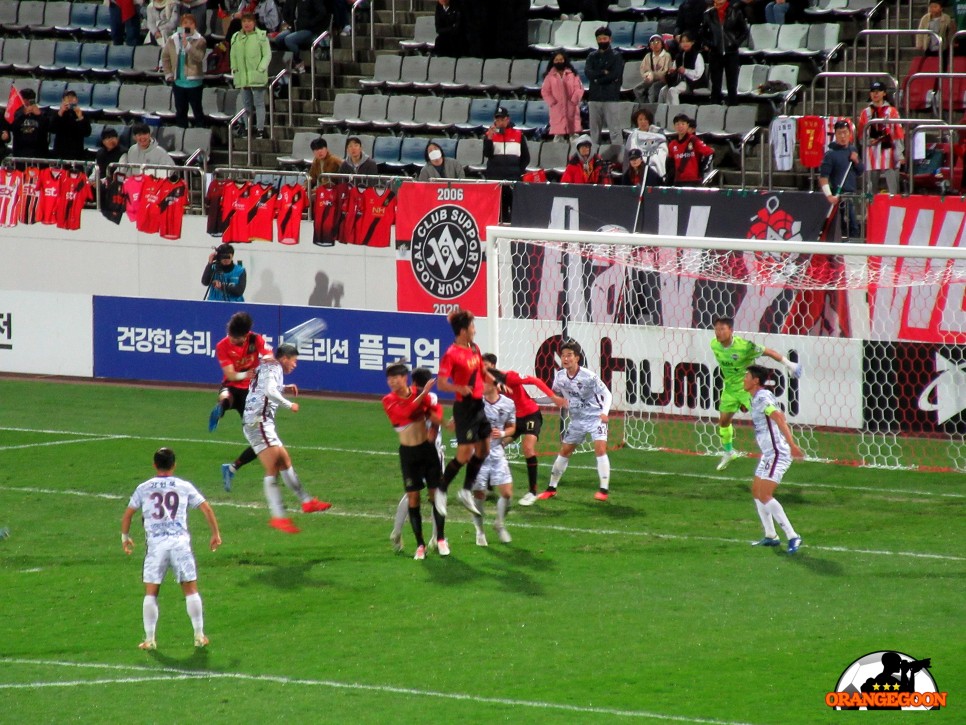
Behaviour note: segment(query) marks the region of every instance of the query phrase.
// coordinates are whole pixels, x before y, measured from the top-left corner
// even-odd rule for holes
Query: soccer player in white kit
[[[607,453],[608,418],[612,399],[611,393],[596,374],[581,366],[583,353],[579,343],[571,340],[563,343],[560,348],[560,359],[563,369],[556,372],[552,387],[553,391],[563,396],[570,414],[570,421],[562,436],[561,448],[552,467],[548,488],[537,496],[538,500],[545,500],[555,496],[559,482],[567,468],[570,457],[578,445],[588,436],[592,438],[596,459],[600,487],[594,498],[599,501],[607,501],[609,492],[610,463]]]
[[[122,517],[121,526],[121,540],[123,549],[128,556],[134,551],[134,542],[130,535],[131,522],[135,514],[140,511],[146,538],[146,552],[143,564],[143,580],[145,587],[142,614],[145,636],[138,648],[145,650],[157,650],[156,627],[159,616],[157,598],[160,586],[168,570],[172,570],[184,593],[187,612],[194,628],[194,643],[196,647],[206,647],[210,641],[204,634],[202,601],[197,585],[197,567],[191,546],[188,525],[188,508],[200,508],[211,530],[210,547],[214,552],[222,543],[216,517],[210,505],[192,483],[173,476],[176,455],[170,448],[159,448],[154,455],[154,466],[158,475],[138,485]]]
[[[330,508],[331,504],[312,497],[304,490],[292,464],[290,456],[275,431],[275,415],[279,404],[297,414],[299,406],[283,397],[283,392],[289,390],[298,395],[297,386],[283,384],[284,375],[292,372],[297,366],[298,349],[293,345],[286,343],[278,346],[274,358],[263,358],[253,375],[243,417],[243,430],[246,438],[261,462],[265,471],[264,490],[271,513],[270,526],[286,533],[300,533],[299,529],[286,514],[277,480],[279,475],[300,500],[303,513],[321,512]]]
[[[483,526],[484,506],[488,491],[493,488],[498,493],[497,512],[494,527],[501,542],[510,543],[512,539],[506,527],[505,522],[513,494],[512,479],[504,446],[505,442],[512,442],[516,424],[516,406],[513,400],[500,393],[493,380],[487,378],[484,382],[484,412],[491,426],[490,450],[477,475],[473,485],[473,493],[480,515],[472,514],[476,535],[476,543],[479,547],[488,545]]]
[[[764,537],[753,545],[773,547],[780,544],[775,528],[776,521],[788,538],[787,552],[793,555],[800,547],[802,540],[790,522],[782,506],[774,497],[774,492],[791,464],[793,457],[800,457],[804,454],[794,441],[792,433],[773,393],[766,386],[771,378],[771,371],[761,366],[754,365],[747,368],[744,379],[744,388],[751,396],[751,415],[755,431],[756,441],[762,453],[752,484],[752,491],[758,514],[764,528]]]

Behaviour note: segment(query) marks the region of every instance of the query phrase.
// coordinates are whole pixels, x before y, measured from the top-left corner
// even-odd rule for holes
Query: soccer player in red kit
[[[272,351],[262,336],[251,332],[253,321],[247,312],[237,312],[230,318],[227,328],[227,336],[217,343],[215,349],[217,360],[223,371],[223,379],[218,400],[209,417],[209,431],[214,431],[227,409],[233,409],[243,415],[248,394],[251,376],[263,357],[271,357]],[[223,486],[230,493],[233,478],[238,469],[258,458],[250,445],[238,457],[233,463],[222,464]]]
[[[440,484],[441,468],[435,444],[429,438],[429,430],[426,422],[434,413],[434,403],[430,394],[434,381],[430,380],[418,391],[410,386],[408,378],[409,370],[403,361],[389,364],[386,370],[387,382],[391,392],[381,399],[384,409],[400,440],[399,453],[404,485],[408,502],[409,519],[416,539],[417,546],[414,558],[419,561],[425,558],[426,546],[422,531],[422,520],[420,508],[420,490],[427,487],[432,503]],[[437,535],[437,545],[442,556],[450,552],[444,536],[444,518],[433,502],[433,513]],[[394,538],[393,543],[398,552],[401,548],[401,541]]]
[[[476,332],[474,315],[465,309],[449,313],[448,319],[456,339],[446,352],[440,362],[438,384],[439,391],[456,393],[453,411],[457,448],[456,456],[446,467],[443,476],[443,506],[436,505],[445,513],[445,492],[462,467],[467,465],[466,478],[463,488],[458,495],[461,503],[473,514],[480,515],[472,494],[472,485],[480,468],[489,452],[490,424],[485,414],[483,395],[484,377],[492,379],[485,369],[480,349],[474,342]]]
[[[538,469],[536,451],[536,444],[542,428],[543,418],[538,405],[525,389],[524,385],[532,385],[538,388],[559,407],[564,406],[565,400],[558,396],[541,379],[530,376],[522,376],[513,370],[501,371],[496,369],[497,357],[491,353],[483,355],[484,365],[497,382],[501,384],[506,394],[514,403],[516,410],[516,424],[512,440],[522,438],[522,448],[527,468],[529,491],[520,501],[521,505],[528,506],[537,501]]]

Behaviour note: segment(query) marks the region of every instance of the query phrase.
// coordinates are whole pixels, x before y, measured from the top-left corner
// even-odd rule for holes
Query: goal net
[[[532,373],[549,383],[559,365],[558,346],[565,339],[575,339],[584,349],[586,366],[599,374],[614,396],[610,443],[645,450],[677,451],[703,455],[720,454],[717,412],[722,379],[710,347],[714,317],[733,317],[735,334],[804,364],[804,376],[794,380],[782,366],[764,356],[758,363],[775,369],[776,392],[799,444],[809,459],[890,468],[966,471],[966,250],[955,248],[672,237],[490,226],[487,262],[489,349],[498,354],[500,368]],[[736,450],[756,453],[749,415],[740,412],[734,419]],[[547,452],[558,443],[550,430],[541,442]]]

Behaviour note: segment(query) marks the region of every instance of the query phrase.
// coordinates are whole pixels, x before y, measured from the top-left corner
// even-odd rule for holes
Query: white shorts
[[[597,441],[601,440],[606,441],[608,436],[608,424],[601,421],[599,417],[579,419],[571,418],[566,429],[562,435],[561,439],[563,443],[576,445],[582,443],[586,436],[590,436],[593,441]]]
[[[770,455],[761,457],[755,472],[755,477],[770,481],[777,483],[781,483],[783,477],[792,463],[792,457],[785,455]]]
[[[512,477],[506,457],[495,458],[488,456],[484,461],[480,468],[473,485],[473,490],[487,490],[488,485],[494,487],[512,483]]]
[[[283,445],[276,432],[274,421],[259,421],[251,424],[247,423],[243,426],[244,434],[249,444],[257,455],[268,448]]]
[[[195,559],[189,543],[180,543],[172,545],[156,545],[148,547],[143,566],[143,582],[160,585],[169,569],[173,571],[176,579],[180,583],[197,581],[197,568]]]

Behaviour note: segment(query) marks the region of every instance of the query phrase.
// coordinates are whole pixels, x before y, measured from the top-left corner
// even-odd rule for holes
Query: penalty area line
[[[191,671],[168,667],[157,668],[135,665],[123,665],[12,658],[0,658],[1,663],[85,669],[100,669],[135,672],[166,673],[168,677],[157,676],[110,678],[91,680],[73,680],[64,682],[0,683],[0,689],[26,689],[32,687],[75,687],[87,685],[122,684],[134,684],[148,681],[208,679],[216,679],[271,683],[379,693],[484,704],[639,719],[647,719],[669,722],[692,723],[696,725],[754,725],[748,722],[667,714],[647,711],[596,706],[584,706],[535,700],[488,697],[463,693],[454,693],[397,686],[298,678],[275,675],[259,675],[225,672]]]

